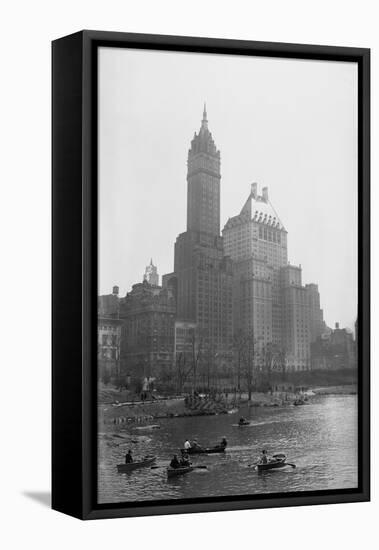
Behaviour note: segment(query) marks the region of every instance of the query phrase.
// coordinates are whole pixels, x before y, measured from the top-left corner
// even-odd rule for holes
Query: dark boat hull
[[[257,470],[260,471],[264,471],[268,470],[281,468],[287,466],[286,462],[283,460],[284,461],[273,462],[275,463],[259,464],[257,466]]]
[[[118,464],[117,467],[119,473],[128,473],[140,468],[142,468],[150,465],[154,463],[156,459],[155,455],[154,457],[150,457],[142,461],[122,464]]]
[[[225,452],[225,447],[215,447],[211,448],[200,448],[202,449],[191,448],[187,450],[181,448],[181,452],[183,455],[186,451],[189,455],[204,454],[208,454],[223,453]]]
[[[233,427],[242,427],[240,428],[249,426],[252,424],[249,422],[244,422],[246,423],[242,423],[232,424]]]
[[[167,477],[170,478],[176,477],[190,472],[193,471],[194,467],[190,466],[189,467],[173,468],[167,468]]]

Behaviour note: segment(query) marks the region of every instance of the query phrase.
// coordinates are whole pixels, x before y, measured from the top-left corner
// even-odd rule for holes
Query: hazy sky
[[[352,63],[326,62],[164,52],[107,48],[101,48],[99,57],[99,294],[110,293],[114,284],[119,285],[121,296],[130,290],[132,284],[142,281],[144,271],[152,256],[160,275],[173,271],[175,238],[186,229],[186,161],[191,138],[200,128],[204,100],[207,104],[209,128],[221,153],[221,228],[229,218],[239,213],[250,191],[250,183],[258,181],[258,192],[264,186],[269,187],[269,198],[288,232],[288,258],[291,263],[303,265],[303,284],[315,281],[319,286],[324,317],[330,327],[338,320],[344,326],[353,326],[357,310],[357,65]]]

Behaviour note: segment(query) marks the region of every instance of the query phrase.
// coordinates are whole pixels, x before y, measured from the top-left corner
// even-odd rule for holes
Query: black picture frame
[[[94,31],[82,31],[52,42],[52,116],[53,244],[52,255],[53,299],[52,410],[52,508],[81,519],[107,518],[290,506],[366,501],[370,499],[370,197],[370,49],[359,48],[292,44]],[[358,270],[358,353],[359,363],[358,386],[359,463],[358,488],[352,489],[230,497],[113,504],[96,504],[97,448],[97,407],[96,403],[97,321],[97,48],[101,46],[267,57],[349,61],[358,63],[358,188]]]

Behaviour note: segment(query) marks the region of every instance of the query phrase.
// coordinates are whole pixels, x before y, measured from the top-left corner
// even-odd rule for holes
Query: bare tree
[[[237,388],[240,393],[241,390],[241,367],[245,350],[246,344],[246,337],[243,333],[242,330],[238,330],[234,335],[233,340],[233,348],[235,352],[236,356],[237,365]]]
[[[255,365],[255,345],[256,343],[253,332],[247,336],[247,348],[245,357],[246,365],[246,372],[248,395],[248,400],[251,401],[253,385]]]
[[[197,383],[197,375],[199,362],[202,354],[203,348],[203,338],[201,334],[197,331],[193,330],[190,335],[191,351],[191,357],[192,365],[191,369],[193,374],[193,382],[192,393],[194,393],[196,389]]]
[[[176,366],[178,390],[181,394],[185,383],[192,372],[192,393],[195,392],[197,385],[198,366],[203,352],[203,338],[197,331],[193,330],[189,335],[187,340],[184,345],[184,350],[176,355]]]
[[[278,345],[271,345],[271,372],[275,371],[276,372],[281,374],[282,381],[284,381],[286,376],[286,368],[287,352],[285,348]]]
[[[243,369],[246,379],[248,394],[248,399],[251,400],[253,388],[257,375],[257,356],[256,345],[259,339],[254,337],[254,332],[246,333],[242,331],[238,331],[235,335],[234,340],[234,346],[237,356],[237,375],[238,385],[240,389],[241,375],[241,366]]]
[[[186,372],[186,357],[184,353],[180,352],[176,357],[176,365],[177,379],[177,383],[178,393],[181,394],[183,389],[183,386],[188,375],[188,372]]]

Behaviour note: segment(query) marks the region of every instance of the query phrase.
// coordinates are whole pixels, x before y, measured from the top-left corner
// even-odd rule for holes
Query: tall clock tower
[[[175,245],[174,273],[164,276],[164,280],[174,280],[177,291],[177,320],[194,322],[202,342],[202,361],[215,362],[221,367],[223,361],[227,362],[232,340],[232,260],[224,255],[223,239],[220,235],[220,155],[208,127],[207,114],[205,105],[200,129],[193,137],[188,154],[187,195],[187,230],[178,236]]]
[[[194,135],[188,154],[187,193],[187,230],[207,233],[218,237],[220,233],[220,153],[217,149],[208,126],[206,107],[204,104],[203,117],[199,133]]]

